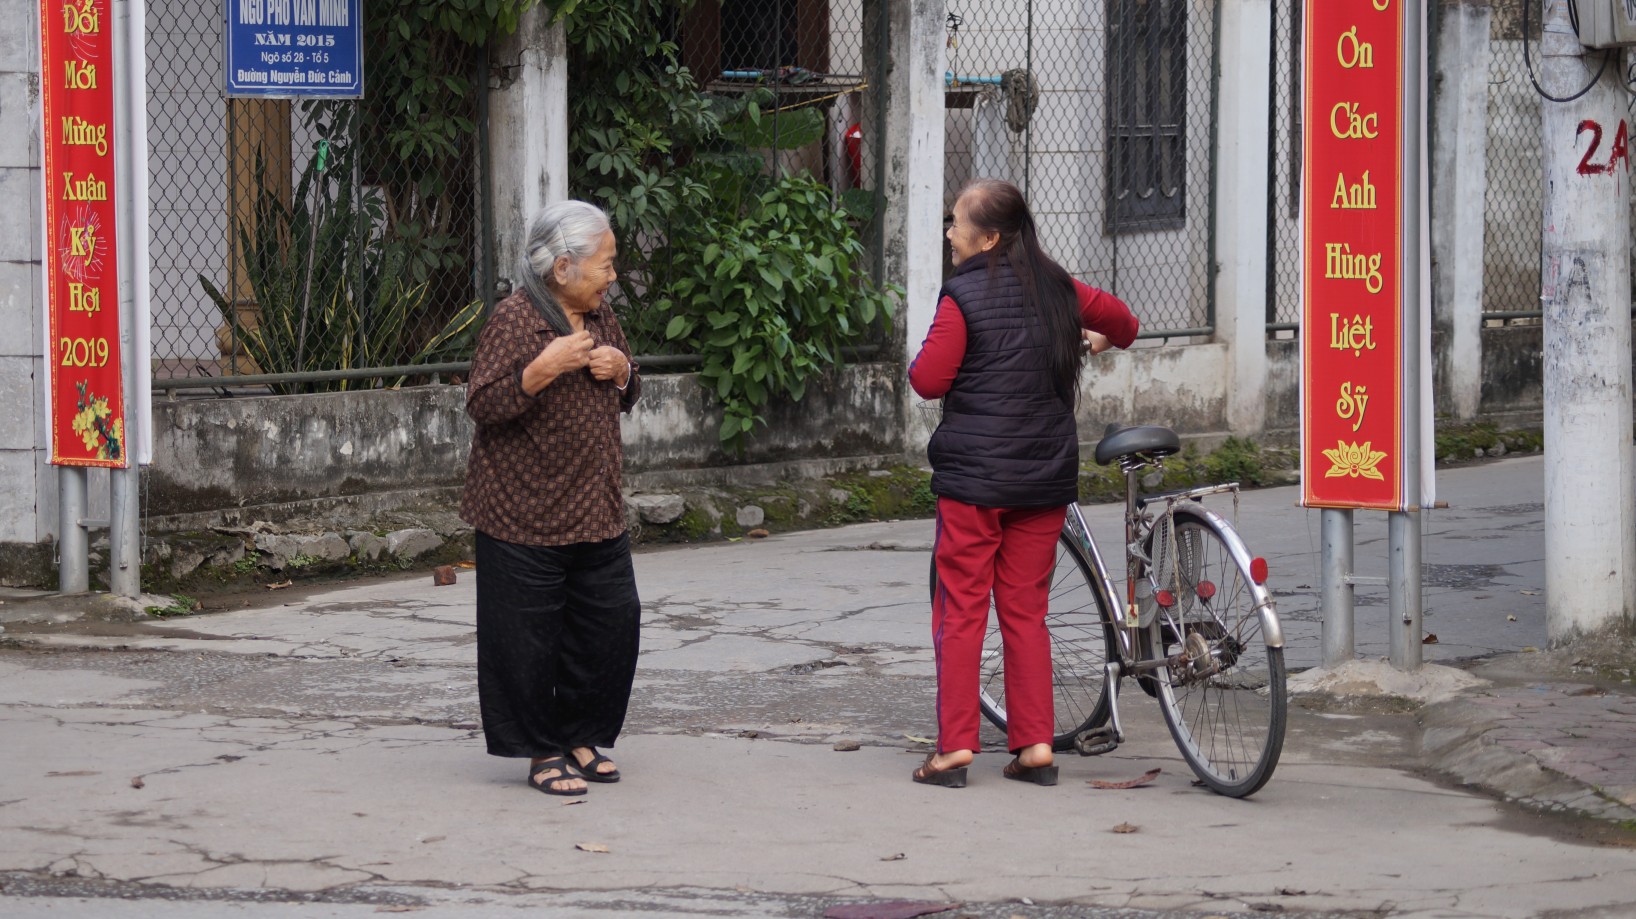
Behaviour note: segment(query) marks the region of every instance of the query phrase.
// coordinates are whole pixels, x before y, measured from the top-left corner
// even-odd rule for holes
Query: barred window
[[[1185,224],[1186,5],[1184,0],[1107,0],[1107,84],[1109,91],[1106,164],[1108,197],[1105,220],[1109,233],[1179,228]]]

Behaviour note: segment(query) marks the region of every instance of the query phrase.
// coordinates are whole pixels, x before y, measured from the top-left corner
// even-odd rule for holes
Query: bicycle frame
[[[1110,704],[1110,725],[1114,745],[1124,741],[1118,710],[1118,687],[1122,678],[1173,667],[1183,662],[1184,651],[1170,657],[1142,658],[1138,649],[1138,633],[1142,627],[1137,599],[1137,583],[1148,576],[1144,568],[1152,563],[1143,546],[1153,532],[1156,519],[1174,519],[1176,505],[1185,501],[1196,501],[1213,494],[1233,493],[1236,509],[1239,489],[1238,482],[1204,486],[1144,496],[1137,494],[1138,474],[1144,468],[1161,465],[1157,460],[1129,456],[1120,462],[1126,477],[1125,525],[1126,595],[1121,599],[1087,521],[1077,504],[1069,505],[1065,528],[1071,532],[1089,560],[1096,586],[1103,596],[1103,608],[1111,616],[1118,645],[1105,666],[1105,691]],[[1258,587],[1255,610],[1261,620],[1265,641],[1269,648],[1283,648],[1284,640],[1270,594]],[[1241,541],[1236,538],[1227,545],[1236,560],[1248,568],[1251,558]],[[1236,530],[1208,508],[1200,508],[1205,515],[1215,519],[1236,536]],[[1148,516],[1147,505],[1163,501],[1166,508],[1156,516]]]

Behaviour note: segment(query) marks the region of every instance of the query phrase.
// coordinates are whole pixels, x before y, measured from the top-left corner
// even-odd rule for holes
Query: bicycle
[[[1047,616],[1051,640],[1056,723],[1053,749],[1091,755],[1109,752],[1124,741],[1117,703],[1121,681],[1129,675],[1157,703],[1184,759],[1204,785],[1223,795],[1242,798],[1258,791],[1269,780],[1281,754],[1287,711],[1283,639],[1263,559],[1251,556],[1231,523],[1201,504],[1205,496],[1232,493],[1236,512],[1239,486],[1236,482],[1144,495],[1137,493],[1141,477],[1181,448],[1176,433],[1160,426],[1109,427],[1094,451],[1098,464],[1118,463],[1125,476],[1125,588],[1121,599],[1079,506],[1070,504],[1058,545]],[[1005,729],[1004,665],[996,615],[991,615],[984,645],[979,704],[987,719]],[[933,596],[937,586],[935,557],[930,575]]]

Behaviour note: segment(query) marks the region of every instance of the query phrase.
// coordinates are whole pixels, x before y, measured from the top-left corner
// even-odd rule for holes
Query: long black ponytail
[[[1085,360],[1077,298],[1070,274],[1044,252],[1039,242],[1036,224],[1019,189],[1012,183],[996,179],[981,178],[970,181],[961,192],[971,224],[981,233],[995,232],[1000,236],[994,252],[1003,255],[1020,281],[1026,301],[1034,306],[1039,319],[1050,371],[1055,390],[1070,406],[1077,401],[1079,376]],[[994,270],[996,260],[990,259],[989,270]]]

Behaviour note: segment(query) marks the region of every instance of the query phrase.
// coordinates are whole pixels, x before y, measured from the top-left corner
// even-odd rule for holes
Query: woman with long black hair
[[[1085,355],[1133,343],[1139,323],[1123,301],[1074,279],[1041,249],[1034,220],[1020,191],[1009,182],[978,178],[958,195],[948,232],[956,272],[944,285],[930,330],[909,371],[911,385],[923,398],[942,398],[943,416],[927,447],[938,504],[934,555],[939,579],[932,612],[937,681],[937,748],[912,775],[915,782],[961,788],[979,743],[978,673],[991,596],[998,615],[1004,646],[1008,749],[1015,755],[1002,772],[1007,778],[1054,785],[1051,647],[1045,617],[1056,542],[1069,503],[1077,500],[1078,438],[1074,412]]]

